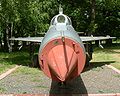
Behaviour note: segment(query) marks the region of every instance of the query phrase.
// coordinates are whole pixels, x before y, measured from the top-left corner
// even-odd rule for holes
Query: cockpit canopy
[[[68,25],[72,25],[71,19],[67,16],[63,14],[59,14],[55,16],[54,16],[51,21],[51,25],[62,24]]]

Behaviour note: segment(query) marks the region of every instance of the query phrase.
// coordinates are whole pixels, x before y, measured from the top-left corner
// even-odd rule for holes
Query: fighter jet
[[[65,82],[75,78],[80,75],[85,65],[87,57],[87,53],[88,51],[84,46],[83,42],[89,42],[97,40],[113,39],[115,37],[92,37],[94,36],[88,37],[86,36],[80,37],[74,29],[72,25],[71,19],[67,16],[68,15],[63,14],[63,10],[61,7],[59,10],[59,14],[53,17],[51,21],[50,26],[47,32],[44,37],[29,37],[11,38],[10,40],[28,41],[31,42],[41,42],[38,55],[39,64],[44,73],[50,78],[57,81],[61,82]]]

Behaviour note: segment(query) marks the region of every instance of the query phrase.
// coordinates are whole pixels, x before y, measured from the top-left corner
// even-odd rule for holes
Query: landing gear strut
[[[66,82],[58,82],[58,84],[61,88],[62,87],[66,86]]]

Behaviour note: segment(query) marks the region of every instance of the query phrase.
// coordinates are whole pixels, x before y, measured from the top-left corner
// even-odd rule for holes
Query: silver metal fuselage
[[[61,38],[59,37],[63,38],[62,37],[71,39],[72,40],[80,44],[80,45],[83,49],[83,50],[85,54],[85,49],[83,44],[82,41],[77,33],[74,29],[71,23],[70,25],[68,21],[67,23],[67,20],[64,22],[66,23],[58,23],[57,21],[53,21],[55,22],[51,21],[52,22],[54,23],[50,25],[52,26],[49,27],[49,29],[43,39],[40,46],[39,53],[41,52],[44,47],[45,47],[48,42],[54,39]],[[65,20],[66,19],[68,19],[70,18],[63,14],[58,14],[57,16],[53,17],[53,19],[52,20],[54,20],[54,17],[56,20],[59,16],[60,15],[65,16]]]

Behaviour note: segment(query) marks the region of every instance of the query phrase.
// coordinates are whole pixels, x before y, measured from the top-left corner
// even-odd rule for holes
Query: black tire
[[[39,62],[38,59],[38,55],[34,55],[32,59],[32,67],[36,68],[40,68]]]
[[[91,66],[90,65],[90,59],[87,53],[86,55],[86,60],[85,67]]]

